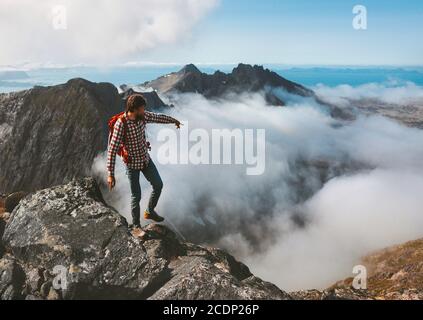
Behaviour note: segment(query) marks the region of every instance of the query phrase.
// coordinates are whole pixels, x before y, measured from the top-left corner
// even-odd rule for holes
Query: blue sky
[[[220,4],[197,25],[188,39],[181,40],[177,44],[165,46],[140,54],[140,60],[167,62],[176,62],[235,63],[241,61],[251,63],[274,63],[303,65],[423,65],[423,0],[365,0],[361,1],[337,0],[220,0]],[[352,26],[353,15],[352,10],[357,3],[366,6],[368,13],[368,29],[357,31]]]
[[[0,1],[0,30],[8,30],[0,34],[0,41],[7,44],[0,51],[0,66],[20,65],[25,63],[59,65],[91,64],[104,65],[122,64],[130,61],[186,64],[191,63],[235,64],[240,62],[262,64],[315,65],[423,65],[423,0],[160,0],[121,0],[117,1],[89,0],[60,0],[59,10],[57,0],[37,1]],[[368,30],[355,30],[353,26],[353,7],[359,4],[367,8]]]

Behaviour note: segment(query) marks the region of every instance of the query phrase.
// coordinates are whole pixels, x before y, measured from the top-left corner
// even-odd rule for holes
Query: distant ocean
[[[91,67],[49,68],[40,68],[27,70],[14,78],[12,74],[0,70],[0,92],[7,92],[23,90],[38,85],[45,86],[63,83],[73,78],[80,77],[96,82],[110,82],[117,86],[124,84],[139,84],[168,73],[180,70],[182,66],[149,66],[97,68]],[[412,82],[419,86],[423,86],[423,67],[400,67],[396,68],[386,67],[292,67],[277,65],[266,65],[266,67],[286,78],[306,86],[311,87],[321,84],[332,87],[343,84],[354,86],[370,83],[393,83],[399,86],[407,82]],[[212,73],[217,70],[225,72],[231,71],[234,66],[230,65],[215,66],[199,67],[203,72]]]

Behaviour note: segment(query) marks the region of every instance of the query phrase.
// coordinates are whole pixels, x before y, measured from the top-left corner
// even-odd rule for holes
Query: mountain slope
[[[418,100],[420,101],[397,103],[389,103],[376,99],[357,99],[355,100],[348,100],[349,106],[354,113],[354,109],[358,110],[361,114],[370,115],[378,115],[395,120],[407,126],[416,128],[423,129],[423,99]]]
[[[400,245],[392,247],[386,249],[367,256],[363,260],[363,264],[367,267],[368,273],[368,288],[370,293],[377,299],[418,299],[423,300],[423,239],[413,241]]]
[[[314,290],[290,293],[296,299],[319,300],[334,299],[381,300],[423,300],[423,238],[400,245],[391,247],[374,253],[364,257],[362,263],[367,269],[367,290],[357,290],[353,289],[352,284],[353,279],[349,278],[342,281],[338,282],[323,292]]]

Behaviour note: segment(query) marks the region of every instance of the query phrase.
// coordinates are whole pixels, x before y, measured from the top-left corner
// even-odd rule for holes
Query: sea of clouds
[[[353,267],[360,263],[360,258],[374,250],[423,236],[423,196],[423,131],[379,116],[359,116],[355,121],[345,122],[333,119],[324,108],[311,100],[292,99],[285,108],[267,106],[262,94],[248,94],[216,101],[208,100],[197,94],[184,94],[171,97],[175,107],[170,113],[175,117],[189,123],[190,129],[201,128],[209,131],[216,128],[266,129],[266,170],[262,176],[247,176],[243,165],[161,165],[156,157],[162,144],[156,140],[163,125],[149,125],[148,135],[153,147],[152,156],[162,176],[165,185],[158,210],[167,220],[168,225],[188,240],[222,247],[247,264],[255,274],[278,285],[285,290],[324,288],[336,281],[352,275]],[[105,198],[129,219],[129,188],[123,164],[117,161],[117,189],[111,193],[104,189]],[[106,177],[104,153],[95,160],[92,170],[104,181]],[[329,99],[344,97],[345,87],[320,90],[319,95]],[[420,91],[411,86],[400,90],[408,92],[409,99],[420,99]],[[143,206],[146,206],[150,189],[142,178]],[[350,90],[364,91],[363,87]]]
[[[422,105],[423,95],[423,88],[410,81],[402,83],[397,80],[392,79],[384,83],[369,83],[357,86],[353,86],[345,84],[334,87],[327,86],[322,84],[317,85],[313,88],[317,95],[321,96],[331,102],[337,105],[348,105],[350,100],[371,99],[375,99],[388,104],[397,104],[401,105],[419,103]]]

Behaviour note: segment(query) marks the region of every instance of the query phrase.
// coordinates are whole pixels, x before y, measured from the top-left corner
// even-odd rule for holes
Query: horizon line
[[[136,68],[147,67],[182,67],[191,64],[198,66],[236,66],[240,64],[256,65],[261,66],[274,66],[290,68],[370,68],[423,68],[423,64],[419,65],[407,64],[323,64],[315,63],[295,64],[279,62],[188,62],[162,62],[140,61],[129,61],[124,63],[97,64],[84,63],[74,64],[65,64],[48,62],[44,63],[34,62],[25,62],[17,64],[0,65],[0,71],[27,71],[41,69],[58,69],[81,68],[106,68],[132,67]]]

